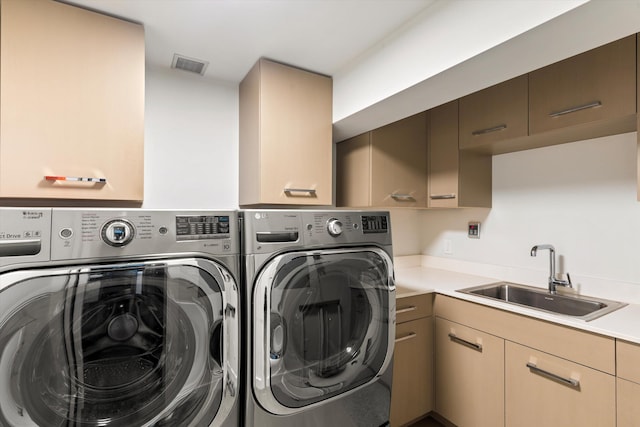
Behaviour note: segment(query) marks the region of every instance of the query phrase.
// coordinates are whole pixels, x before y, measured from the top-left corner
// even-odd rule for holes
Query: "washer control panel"
[[[179,210],[181,211],[137,209],[123,210],[106,208],[102,209],[54,208],[51,217],[51,260],[90,258],[102,258],[112,256],[134,256],[156,254],[199,253],[226,255],[239,253],[239,242],[237,230],[237,213],[233,211]]]

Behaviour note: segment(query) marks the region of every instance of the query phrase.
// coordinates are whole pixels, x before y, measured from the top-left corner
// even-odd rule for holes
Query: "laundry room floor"
[[[412,424],[408,427],[444,427],[444,425],[442,424],[430,417],[429,417],[422,419],[413,424]]]

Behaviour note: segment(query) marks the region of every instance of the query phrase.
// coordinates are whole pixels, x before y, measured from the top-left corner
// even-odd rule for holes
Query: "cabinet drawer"
[[[499,427],[504,425],[504,339],[440,318],[436,316],[435,341],[435,402],[436,412],[459,427]]]
[[[599,427],[616,426],[615,377],[593,369],[508,341],[505,347],[505,390],[506,426],[528,426]]]
[[[393,378],[391,412],[391,425],[395,427],[406,424],[425,415],[433,409],[433,388],[432,384],[433,366],[432,359],[433,339],[432,316],[402,323],[396,326],[396,336],[394,356]]]
[[[459,145],[461,149],[489,146],[497,142],[527,136],[528,132],[528,119],[527,112],[528,106],[527,75],[523,75],[459,99]]]
[[[530,100],[529,119],[529,130],[531,135],[565,127],[631,115],[636,113],[636,81],[636,36],[633,35],[532,72],[529,76],[529,96]]]
[[[617,376],[640,384],[640,345],[618,340],[616,342],[616,356]]]
[[[396,302],[396,324],[398,324],[424,317],[430,316],[432,313],[432,294],[422,294],[406,297],[398,298]]]

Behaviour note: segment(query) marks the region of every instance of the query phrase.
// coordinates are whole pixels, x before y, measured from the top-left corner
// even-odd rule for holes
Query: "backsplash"
[[[395,255],[402,255],[413,246],[419,246],[421,255],[495,266],[494,271],[521,271],[522,280],[533,281],[544,287],[548,276],[549,256],[546,250],[533,259],[529,252],[533,245],[547,243],[555,245],[558,272],[571,274],[573,282],[581,288],[581,292],[616,297],[615,289],[597,289],[622,283],[624,288],[640,288],[640,203],[636,199],[636,152],[637,136],[636,132],[502,155],[493,156],[493,209],[424,210],[416,212],[417,222],[410,222],[409,214],[392,212]],[[480,239],[470,239],[465,235],[468,221],[482,221]],[[445,255],[445,245],[452,251]],[[410,230],[420,230],[413,235]]]

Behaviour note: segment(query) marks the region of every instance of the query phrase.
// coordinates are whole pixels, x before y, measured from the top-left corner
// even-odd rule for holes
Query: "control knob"
[[[126,245],[133,240],[135,233],[135,228],[129,221],[121,219],[116,219],[108,222],[102,227],[101,236],[104,242],[113,247],[121,247]]]
[[[335,218],[332,218],[327,221],[327,230],[330,235],[336,237],[342,234],[343,229],[343,225],[341,221]]]

